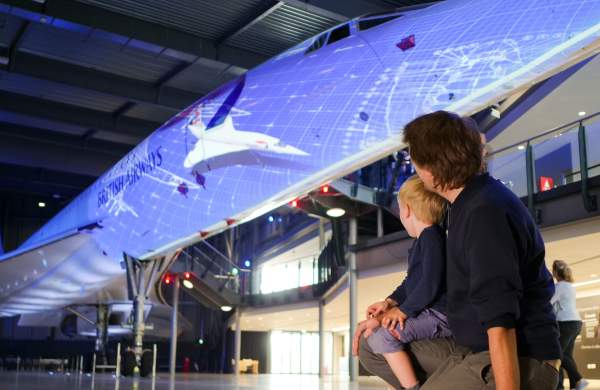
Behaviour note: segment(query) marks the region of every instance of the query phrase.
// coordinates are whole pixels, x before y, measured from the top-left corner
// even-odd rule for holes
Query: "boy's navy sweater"
[[[471,179],[452,205],[448,214],[447,255],[447,307],[449,324],[458,344],[468,346],[475,352],[489,350],[487,329],[493,327],[516,328],[518,355],[543,360],[560,359],[560,350],[556,321],[550,302],[554,292],[554,285],[551,275],[546,267],[544,243],[532,218],[520,199],[500,182],[485,173]]]
[[[410,317],[416,317],[423,309],[430,308],[446,314],[446,297],[445,293],[446,275],[445,262],[445,239],[443,230],[439,226],[435,225],[425,228],[414,242],[409,252],[407,276],[402,283],[389,297],[399,304],[399,309]]]

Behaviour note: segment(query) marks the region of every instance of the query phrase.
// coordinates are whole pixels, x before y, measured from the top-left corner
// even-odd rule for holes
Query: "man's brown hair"
[[[473,119],[466,117],[461,117],[454,113],[443,111],[438,111],[418,117],[407,124],[404,130],[404,142],[408,144],[411,158],[414,163],[429,170],[432,174],[434,179],[434,185],[441,190],[447,190],[459,188],[465,185],[469,179],[481,171],[483,166],[482,145],[481,137],[477,125]]]
[[[398,198],[399,202],[410,207],[411,210],[420,221],[433,224],[441,223],[446,207],[446,201],[440,196],[426,189],[422,180],[417,175],[413,175],[403,183],[398,194]]]

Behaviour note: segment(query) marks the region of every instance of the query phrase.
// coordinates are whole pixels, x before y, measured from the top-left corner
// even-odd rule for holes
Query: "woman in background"
[[[576,293],[573,284],[573,278],[571,269],[565,261],[557,260],[553,262],[552,271],[553,275],[557,282],[555,286],[555,293],[551,301],[557,318],[560,334],[560,341],[562,352],[562,366],[559,372],[559,381],[557,389],[563,390],[563,369],[566,370],[569,378],[570,388],[580,390],[587,387],[588,383],[581,375],[573,358],[574,343],[582,328],[582,322],[579,314],[576,308]]]

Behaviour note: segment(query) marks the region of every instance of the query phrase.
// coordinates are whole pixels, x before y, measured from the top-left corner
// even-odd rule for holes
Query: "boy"
[[[410,389],[419,389],[419,384],[408,354],[404,350],[406,345],[415,340],[447,337],[451,335],[445,316],[445,236],[439,225],[443,218],[446,203],[443,198],[426,190],[421,179],[415,175],[407,180],[401,188],[398,197],[401,221],[410,236],[416,238],[409,252],[407,277],[386,300],[374,304],[368,307],[367,312],[368,322],[365,326],[369,329],[367,341],[374,352],[382,354],[403,387]]]

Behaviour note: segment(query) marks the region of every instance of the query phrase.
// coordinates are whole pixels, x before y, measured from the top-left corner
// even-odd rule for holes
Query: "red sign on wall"
[[[541,176],[539,179],[539,186],[540,192],[542,192],[550,190],[554,188],[554,182],[553,178],[549,177]]]

